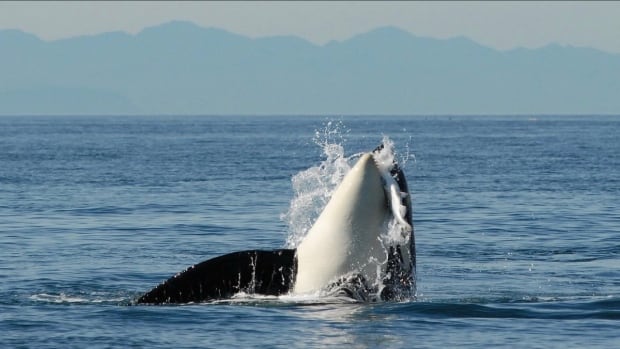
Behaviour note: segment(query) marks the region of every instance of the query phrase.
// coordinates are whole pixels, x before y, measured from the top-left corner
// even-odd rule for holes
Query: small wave
[[[497,303],[492,303],[484,301],[468,302],[461,301],[451,302],[424,302],[418,301],[398,305],[398,311],[407,313],[440,318],[491,318],[514,319],[542,319],[565,320],[595,319],[606,320],[620,320],[620,298],[610,297],[606,299],[597,298],[588,300],[578,299],[569,300],[565,299],[560,300],[556,299],[531,298],[526,300],[507,300]]]
[[[63,293],[54,294],[46,293],[40,293],[29,296],[28,299],[34,302],[41,303],[64,304],[118,304],[127,301],[128,297],[116,296],[111,296],[113,295],[97,292],[93,292],[88,294],[80,294],[74,295]]]
[[[188,302],[184,305],[228,305],[251,306],[296,306],[336,304],[362,304],[367,303],[349,297],[339,296],[325,296],[318,293],[298,295],[289,294],[277,296],[254,294],[249,294],[241,291],[230,298],[214,300],[198,303]]]

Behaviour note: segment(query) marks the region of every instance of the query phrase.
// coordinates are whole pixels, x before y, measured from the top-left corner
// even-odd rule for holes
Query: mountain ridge
[[[437,39],[417,36],[396,27],[381,27],[346,39],[318,45],[296,36],[275,36],[252,38],[212,27],[206,28],[186,21],[174,21],[146,28],[135,34],[112,32],[48,41],[18,30],[0,30],[0,77],[0,115],[43,113],[56,114],[71,113],[102,114],[462,114],[619,114],[620,108],[620,55],[595,49],[552,44],[536,49],[495,50],[464,37]],[[67,95],[80,89],[88,91],[81,100]],[[106,109],[106,104],[97,102],[97,93],[115,107]],[[49,103],[53,98],[45,95],[45,90],[59,99],[59,103]]]

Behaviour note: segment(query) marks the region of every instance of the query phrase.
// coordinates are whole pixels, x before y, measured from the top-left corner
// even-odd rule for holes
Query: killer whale
[[[415,246],[410,195],[404,173],[396,161],[389,164],[387,176],[383,175],[376,158],[384,148],[383,142],[373,152],[362,155],[337,188],[319,217],[296,249],[258,250],[248,250],[230,253],[198,263],[175,275],[139,297],[135,304],[199,303],[230,298],[239,293],[279,296],[286,294],[303,294],[323,291],[330,295],[340,295],[363,301],[374,300],[400,300],[409,298],[415,293]],[[405,245],[381,241],[379,234],[390,216],[400,223]]]

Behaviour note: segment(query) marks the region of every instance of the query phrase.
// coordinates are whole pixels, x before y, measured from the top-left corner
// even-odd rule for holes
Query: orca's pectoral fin
[[[229,298],[240,292],[245,292],[250,294],[279,295],[286,293],[290,290],[295,279],[297,264],[294,249],[282,249],[270,251],[252,250],[231,253],[201,262],[172,277],[137,299],[136,303],[143,304],[183,303],[198,302]]]

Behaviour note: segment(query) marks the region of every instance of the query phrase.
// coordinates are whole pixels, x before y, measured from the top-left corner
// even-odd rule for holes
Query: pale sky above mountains
[[[464,36],[484,45],[503,50],[520,47],[537,48],[551,43],[595,48],[620,55],[620,2],[434,2],[202,2],[41,2],[1,1],[0,6],[0,29],[18,29],[37,35],[45,41],[112,31],[138,32],[144,28],[173,20],[188,20],[205,27],[216,27],[252,37],[280,35],[296,35],[317,44],[323,44],[333,40],[342,40],[380,26],[396,26],[418,36],[441,38]]]

